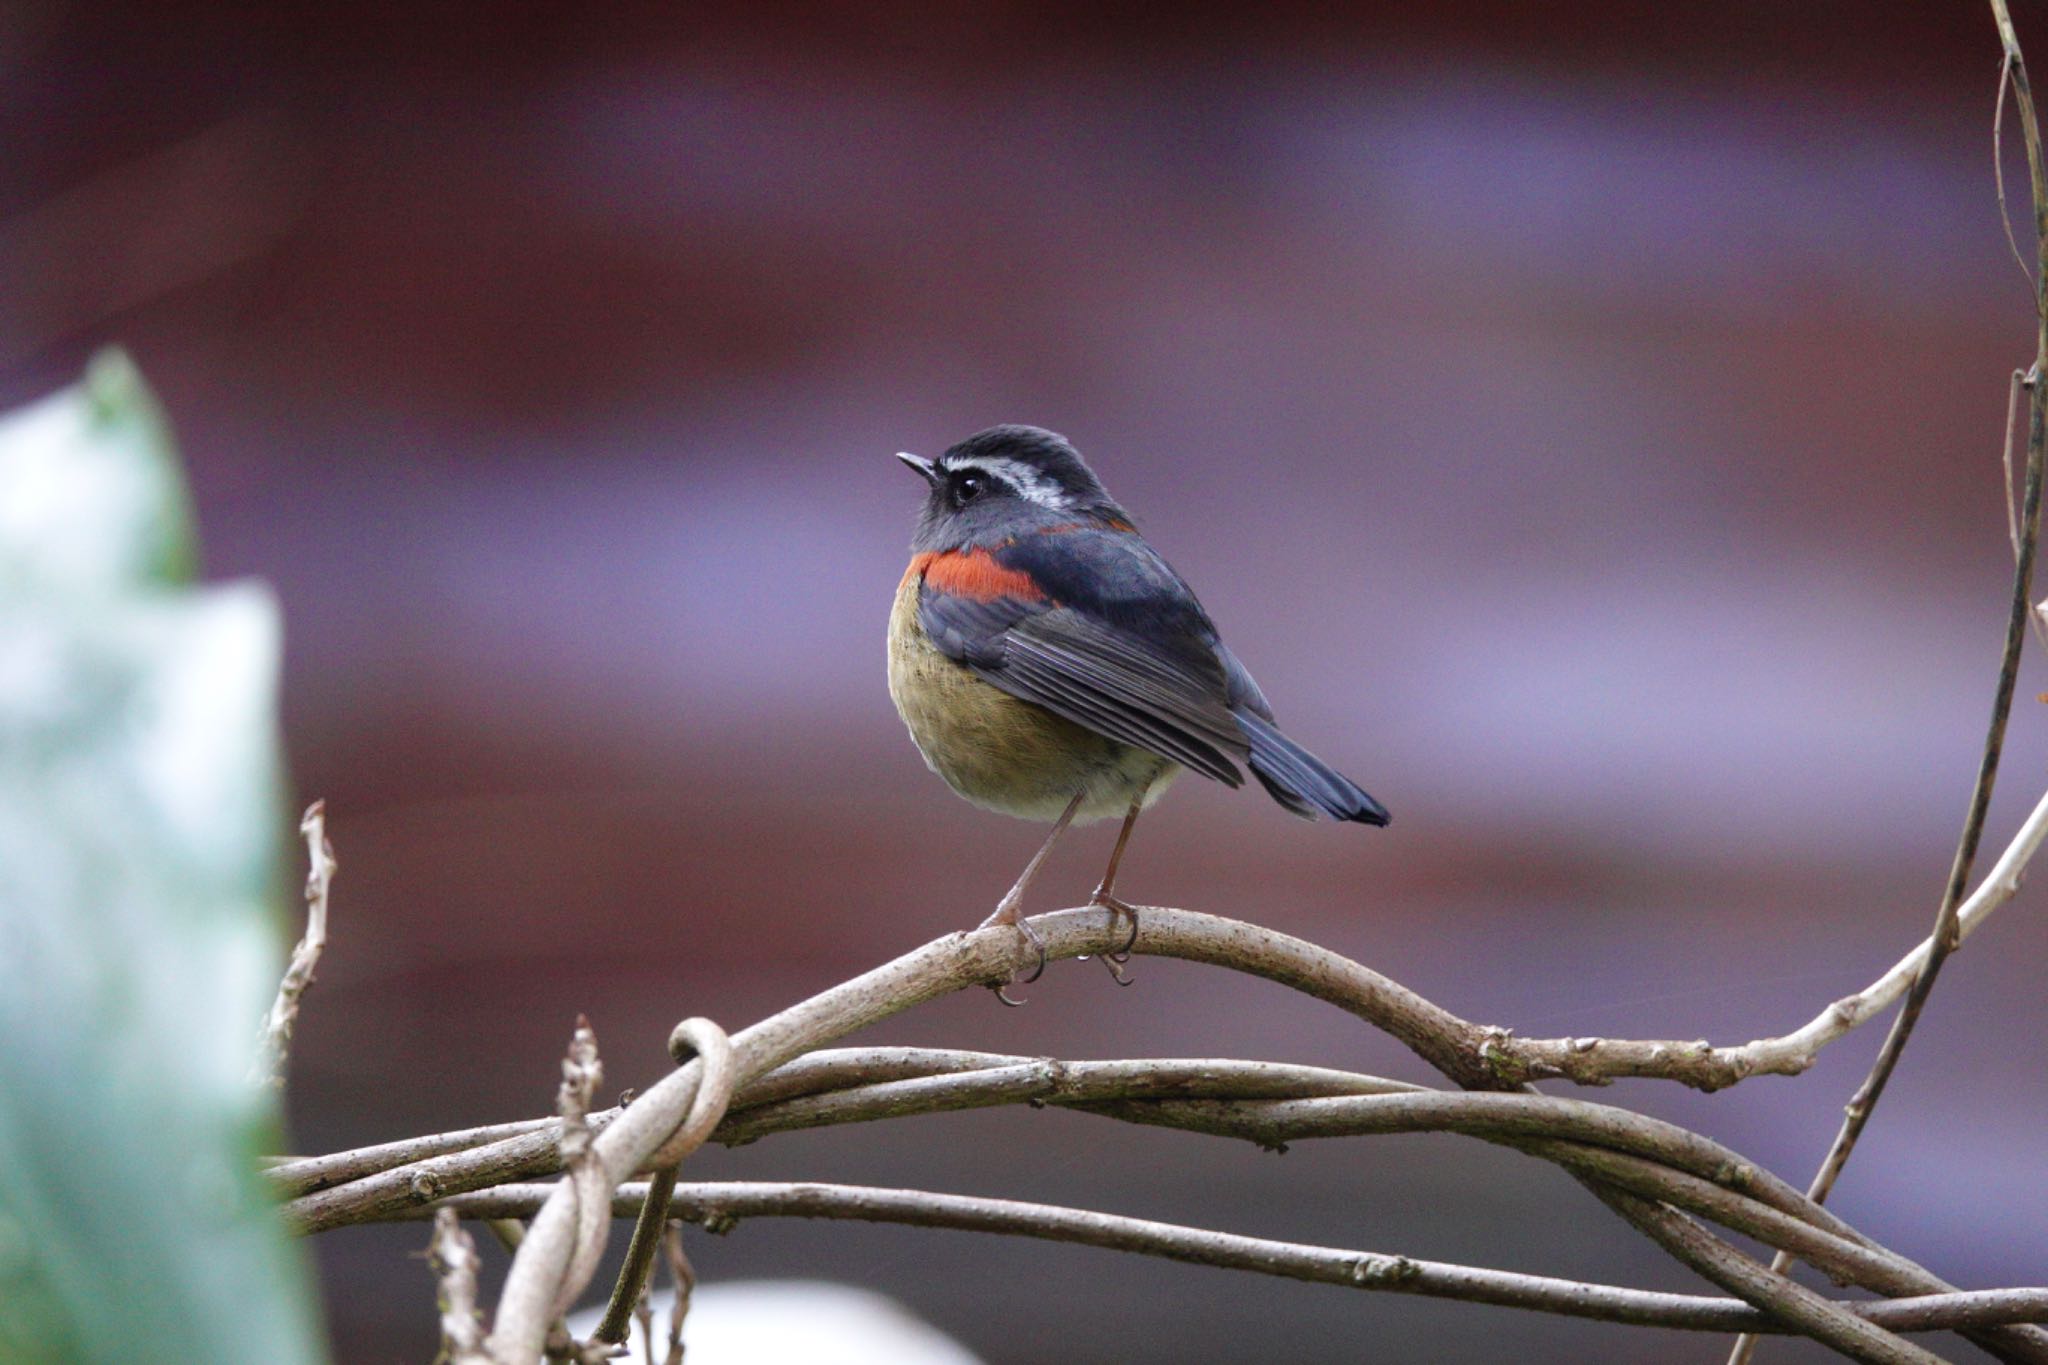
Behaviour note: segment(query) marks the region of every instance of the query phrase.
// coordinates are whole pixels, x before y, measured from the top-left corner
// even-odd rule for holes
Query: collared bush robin
[[[890,696],[929,766],[965,799],[993,811],[1054,824],[1047,839],[983,925],[1013,925],[1044,950],[1020,915],[1024,894],[1066,826],[1120,814],[1124,821],[1106,870],[1090,901],[1137,926],[1136,909],[1114,895],[1115,874],[1137,817],[1184,767],[1235,788],[1244,784],[1243,764],[1281,806],[1299,816],[1385,826],[1389,813],[1366,792],[1282,733],[1260,688],[1226,645],[1189,586],[1147,542],[1065,437],[1035,427],[1005,424],[974,434],[934,460],[899,454],[929,485],[910,560],[896,596],[887,634]]]

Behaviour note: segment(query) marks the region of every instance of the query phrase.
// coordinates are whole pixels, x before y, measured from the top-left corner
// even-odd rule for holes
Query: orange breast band
[[[938,590],[982,601],[1005,597],[1034,601],[1044,600],[1047,596],[1027,574],[998,564],[987,550],[973,549],[938,553],[922,553],[913,557],[906,577],[921,575],[924,582]]]

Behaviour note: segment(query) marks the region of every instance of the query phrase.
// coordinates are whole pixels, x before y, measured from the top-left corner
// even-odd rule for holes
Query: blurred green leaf
[[[284,1231],[257,1176],[257,1155],[277,1144],[276,1096],[246,1082],[256,1027],[278,980],[282,787],[275,719],[281,624],[275,599],[260,582],[188,587],[194,555],[186,494],[162,414],[130,363],[117,353],[95,360],[83,384],[0,419],[0,1067],[0,1361],[311,1362],[321,1357],[302,1249]]]

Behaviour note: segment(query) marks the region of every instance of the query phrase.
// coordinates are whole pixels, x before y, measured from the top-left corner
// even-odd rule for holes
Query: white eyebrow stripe
[[[1017,490],[1026,499],[1055,510],[1065,510],[1071,505],[1066,492],[1059,484],[1028,464],[1005,458],[964,457],[945,460],[944,467],[949,471],[971,469],[1002,480]]]

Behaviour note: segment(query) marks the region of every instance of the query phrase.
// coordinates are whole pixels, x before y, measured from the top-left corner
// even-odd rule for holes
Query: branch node
[[[1386,1288],[1394,1288],[1411,1283],[1420,1277],[1423,1268],[1406,1256],[1365,1255],[1358,1258],[1351,1269],[1351,1278],[1356,1285]]]

